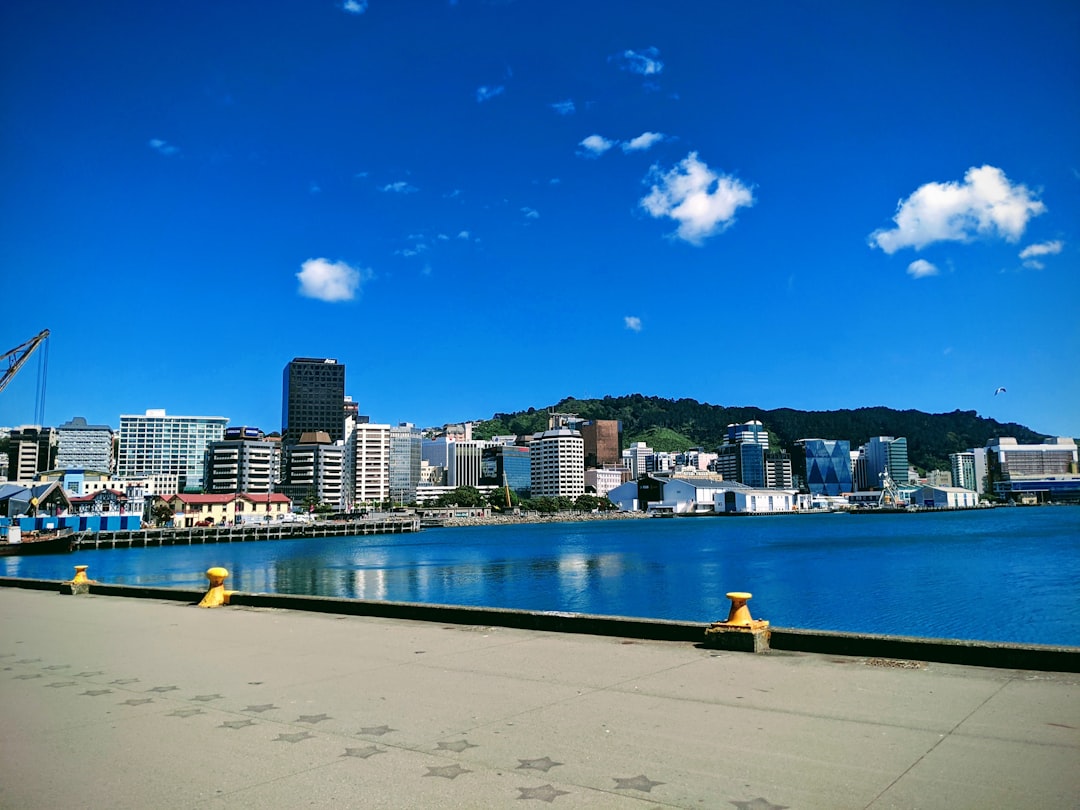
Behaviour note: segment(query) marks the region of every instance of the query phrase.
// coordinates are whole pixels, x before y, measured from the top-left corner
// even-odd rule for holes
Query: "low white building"
[[[714,509],[719,514],[766,514],[789,513],[795,511],[797,492],[793,490],[765,489],[728,486],[732,487],[714,496]]]
[[[913,496],[911,501],[915,505],[930,508],[971,508],[979,505],[979,497],[976,492],[964,488],[948,486],[931,486],[927,485],[919,488]]]

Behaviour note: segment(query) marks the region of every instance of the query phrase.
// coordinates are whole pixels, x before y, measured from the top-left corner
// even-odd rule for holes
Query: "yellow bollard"
[[[769,621],[753,619],[746,604],[753,595],[748,592],[730,592],[725,595],[731,600],[731,606],[727,620],[722,622],[715,622],[705,631],[706,645],[723,649],[746,651],[758,653],[769,651]]]
[[[89,566],[85,565],[75,565],[75,575],[71,580],[63,581],[62,585],[69,590],[72,595],[85,594],[89,593],[89,586],[97,583],[87,577],[86,572]]]
[[[232,591],[226,591],[224,587],[224,581],[229,575],[228,570],[222,567],[212,567],[205,572],[210,585],[209,589],[199,604],[199,607],[213,608],[228,604]]]

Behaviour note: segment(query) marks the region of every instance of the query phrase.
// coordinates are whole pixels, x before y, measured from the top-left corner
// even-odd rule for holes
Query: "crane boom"
[[[8,367],[0,377],[0,392],[4,389],[37,348],[49,337],[50,333],[49,329],[44,329],[39,334],[10,350],[0,355],[0,360],[8,361]]]

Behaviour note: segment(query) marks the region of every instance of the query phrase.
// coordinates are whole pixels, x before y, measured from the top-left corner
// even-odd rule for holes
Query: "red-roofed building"
[[[225,525],[282,520],[291,513],[292,499],[281,493],[257,494],[235,493],[209,494],[177,494],[155,497],[155,506],[163,503],[173,511],[175,527],[191,527],[199,525]]]

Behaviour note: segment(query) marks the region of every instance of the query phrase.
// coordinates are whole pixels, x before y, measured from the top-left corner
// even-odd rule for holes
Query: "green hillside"
[[[499,434],[525,435],[546,429],[548,410],[576,414],[587,419],[617,419],[623,422],[623,446],[635,441],[647,441],[653,449],[675,451],[697,446],[713,451],[723,440],[727,424],[759,420],[765,425],[774,446],[795,453],[795,441],[802,438],[847,439],[854,450],[873,436],[884,435],[907,438],[910,463],[922,470],[949,469],[949,454],[985,445],[990,438],[1012,436],[1022,443],[1041,443],[1046,436],[1016,423],[1002,423],[978,416],[973,410],[938,414],[878,407],[830,411],[807,411],[716,406],[689,399],[674,400],[635,394],[626,396],[581,400],[570,397],[547,407],[508,414],[500,413],[474,427],[474,437],[485,438]]]

